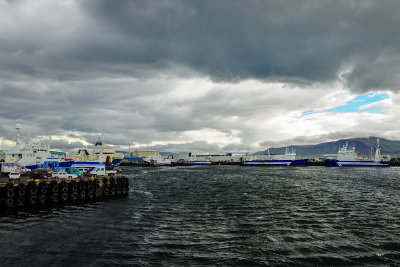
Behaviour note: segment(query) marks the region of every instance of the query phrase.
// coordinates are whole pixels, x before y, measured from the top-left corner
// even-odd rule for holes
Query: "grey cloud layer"
[[[399,1],[339,1],[300,0],[292,1],[183,1],[175,0],[153,1],[102,1],[77,1],[76,14],[52,9],[46,10],[39,21],[30,26],[31,20],[21,18],[21,25],[2,30],[12,38],[3,37],[0,46],[0,69],[4,73],[16,73],[56,79],[87,79],[107,75],[129,75],[143,77],[152,73],[173,71],[174,66],[185,66],[218,80],[237,80],[251,78],[299,82],[322,82],[335,80],[340,72],[348,71],[341,76],[349,87],[356,90],[383,89],[397,90],[400,79],[398,73],[400,45],[399,38],[400,34]],[[19,2],[7,4],[12,8],[25,2]],[[185,71],[182,75],[190,75]]]
[[[257,113],[264,113],[271,117],[283,112],[298,111],[307,99],[303,98],[287,101],[283,98],[262,94],[263,87],[253,92],[217,88],[201,96],[181,100],[170,98],[168,94],[176,84],[160,77],[209,77],[214,81],[227,81],[234,85],[242,80],[253,79],[301,84],[303,88],[316,83],[327,83],[341,79],[350,90],[359,91],[386,89],[397,91],[399,87],[400,45],[399,1],[339,1],[303,0],[281,1],[227,1],[184,1],[174,0],[152,1],[72,1],[48,2],[0,0],[0,63],[0,135],[9,138],[13,134],[10,130],[15,123],[23,123],[26,131],[33,135],[50,134],[62,134],[66,131],[81,132],[84,139],[91,142],[96,139],[94,133],[101,134],[115,145],[125,145],[133,141],[150,144],[152,140],[173,140],[178,132],[210,128],[222,132],[239,131],[239,137],[248,140],[252,138],[252,124],[245,124]],[[225,149],[244,149],[245,145],[236,144]],[[195,90],[188,86],[187,91]]]
[[[118,63],[127,63],[132,62],[145,64],[166,63],[172,62],[189,66],[216,79],[242,79],[251,78],[314,82],[334,80],[342,70],[351,70],[343,76],[350,88],[362,90],[385,88],[396,90],[399,80],[398,76],[400,23],[398,13],[400,2],[396,1],[252,1],[186,1],[169,0],[165,1],[111,1],[83,2],[82,7],[102,28],[104,32],[112,33],[117,39],[97,45],[91,52],[83,51],[89,59]]]

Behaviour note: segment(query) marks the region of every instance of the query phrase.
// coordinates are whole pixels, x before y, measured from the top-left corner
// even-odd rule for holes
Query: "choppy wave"
[[[347,168],[266,168],[230,166],[206,166],[202,167],[156,168],[125,168],[124,172],[130,180],[131,188],[129,197],[101,203],[65,207],[36,214],[22,213],[0,218],[0,260],[3,264],[20,265],[159,265],[380,265],[400,265],[400,181],[398,168],[367,169]]]

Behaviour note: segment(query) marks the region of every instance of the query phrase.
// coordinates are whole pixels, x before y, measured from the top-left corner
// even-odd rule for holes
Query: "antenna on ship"
[[[20,131],[21,127],[18,123],[15,128],[16,130],[16,145],[19,146],[20,146]]]
[[[102,146],[102,142],[100,136],[98,136],[98,139],[96,143],[95,142],[95,146]]]
[[[377,146],[375,155],[375,159],[376,161],[380,161],[381,160],[380,145],[379,139],[377,139]]]

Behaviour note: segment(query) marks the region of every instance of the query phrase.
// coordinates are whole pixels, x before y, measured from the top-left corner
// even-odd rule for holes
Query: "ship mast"
[[[18,126],[16,126],[16,146],[19,148],[21,144],[20,139],[20,129],[22,129]]]
[[[381,160],[380,145],[379,139],[377,139],[377,146],[375,154],[375,161],[379,161]]]

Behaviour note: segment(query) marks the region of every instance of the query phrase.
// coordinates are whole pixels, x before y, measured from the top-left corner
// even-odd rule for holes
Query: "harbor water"
[[[206,265],[260,266],[269,265],[400,265],[400,168],[384,168],[260,167],[220,166],[151,167],[124,167],[122,172],[130,181],[130,194],[125,198],[76,206],[65,206],[35,213],[22,212],[0,216],[0,265],[59,266],[75,265],[80,266],[125,265],[147,266]]]

